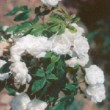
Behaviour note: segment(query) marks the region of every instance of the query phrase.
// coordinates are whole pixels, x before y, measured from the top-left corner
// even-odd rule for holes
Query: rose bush
[[[87,68],[89,60],[89,54],[88,54],[90,47],[87,39],[84,35],[86,31],[76,23],[79,19],[74,15],[69,15],[64,9],[60,7],[59,0],[41,0],[46,6],[35,7],[35,18],[31,20],[29,18],[30,12],[33,11],[26,6],[16,7],[6,14],[6,16],[15,16],[13,20],[21,24],[10,27],[1,27],[2,38],[0,43],[5,42],[6,45],[0,47],[0,82],[6,85],[0,89],[6,88],[10,94],[15,96],[13,100],[11,105],[13,110],[59,110],[63,110],[69,106],[74,100],[74,96],[78,93],[78,91],[82,92],[80,85],[80,80],[83,80],[83,83],[86,84],[86,90],[82,90],[84,94],[86,92],[87,97],[89,97],[91,101],[95,102],[95,103],[103,101],[105,98],[105,88],[103,84],[104,82],[104,74],[102,70],[98,67],[96,65],[92,65]],[[79,73],[83,74],[82,78]],[[72,77],[67,77],[70,75]],[[63,95],[59,94],[63,93]]]

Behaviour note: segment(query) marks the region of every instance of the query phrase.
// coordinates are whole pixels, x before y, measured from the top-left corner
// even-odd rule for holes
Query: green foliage
[[[46,69],[46,73],[50,73],[54,70],[55,64],[52,63],[51,65],[50,63]]]
[[[25,20],[29,18],[29,12],[25,12],[18,14],[14,19],[14,21],[21,21]]]
[[[65,108],[65,103],[63,102],[59,102],[56,106],[48,108],[50,109],[48,110],[64,110]]]
[[[36,59],[31,56],[27,55],[26,58],[22,57],[22,61],[26,63],[26,64],[29,69],[29,73],[32,77],[32,81],[30,82],[29,87],[27,91],[30,97],[38,97],[38,98],[48,102],[49,103],[48,108],[48,110],[65,110],[66,107],[74,100],[74,96],[76,93],[78,89],[77,75],[76,74],[79,68],[79,65],[74,68],[72,68],[73,76],[74,83],[69,83],[66,77],[67,71],[68,73],[68,68],[65,63],[65,60],[66,56],[61,56],[56,54],[52,52],[47,52],[46,56],[43,58]],[[68,28],[72,33],[76,32],[76,29],[70,24],[77,22],[79,19],[75,16],[71,16],[63,9],[59,7],[55,8],[48,9],[47,7],[36,7],[34,11],[35,16],[33,20],[29,20],[30,16],[30,11],[33,11],[26,6],[21,6],[19,7],[14,7],[10,12],[5,15],[8,16],[14,16],[14,21],[19,22],[18,25],[10,27],[6,30],[5,38],[8,39],[11,37],[6,33],[12,33],[12,35],[19,37],[26,36],[24,35],[30,34],[36,36],[45,36],[49,38],[55,34],[58,35],[64,33],[65,29]],[[13,82],[14,84],[14,78],[10,76],[10,80],[6,80],[6,85],[4,85],[3,88],[5,87],[8,91],[10,95],[15,95],[16,91],[21,92],[25,91],[26,85],[21,85],[18,89],[11,83]],[[65,93],[63,97],[59,97],[59,95],[60,91],[61,92]],[[44,19],[48,14],[50,15],[48,19]],[[4,66],[0,71],[3,72],[3,71]],[[0,27],[0,31],[2,30],[2,27]],[[18,34],[22,34],[21,36]],[[5,68],[9,68],[9,66]],[[50,104],[52,103],[53,105]]]
[[[7,89],[9,95],[15,95],[16,91],[17,91],[14,86],[8,84],[4,87]]]
[[[42,79],[36,79],[33,84],[32,87],[32,93],[35,93],[42,89],[45,85],[46,83],[46,79],[44,78],[40,78]]]
[[[44,70],[40,69],[39,68],[35,74],[35,76],[41,77],[45,77],[45,73]]]
[[[10,16],[14,15],[19,12],[24,12],[28,11],[28,7],[26,6],[19,6],[21,7],[15,6],[17,7],[14,7],[11,11],[6,14],[6,16]]]
[[[74,93],[72,92],[76,92],[77,88],[77,85],[74,83],[67,83],[64,89],[64,91],[68,91]]]
[[[52,80],[58,80],[58,78],[53,74],[48,74],[47,77],[47,79]]]

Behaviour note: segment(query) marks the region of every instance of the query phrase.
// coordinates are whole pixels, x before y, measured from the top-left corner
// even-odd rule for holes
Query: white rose
[[[70,40],[80,37],[83,37],[83,35],[85,32],[84,28],[80,27],[78,24],[74,23],[70,25],[73,26],[76,30],[76,32],[72,32],[67,28],[66,27],[64,34],[65,32],[66,37],[67,35]]]
[[[10,51],[11,55],[11,61],[16,62],[16,61],[20,61],[22,55],[26,53],[28,53],[37,58],[44,57],[46,53],[46,51],[50,50],[50,46],[48,40],[48,38],[46,37],[41,36],[37,37],[30,35],[26,35],[28,36],[25,36],[21,38],[20,38],[16,41],[15,45],[11,47]]]
[[[79,55],[78,58],[78,64],[82,66],[82,67],[86,66],[87,63],[88,65],[89,59],[89,55],[87,54],[82,54],[84,55]]]
[[[89,48],[90,48],[88,43],[87,38],[83,37],[79,37],[75,39],[74,42],[74,50],[78,55],[82,54],[80,55],[87,54],[89,50]]]
[[[31,77],[28,73],[28,70],[25,63],[23,62],[14,62],[16,63],[12,63],[10,67],[10,71],[11,71],[14,77],[16,83],[22,84],[20,85],[26,84],[26,82],[30,82],[31,81]]]
[[[89,59],[89,58],[88,54],[84,54],[78,57],[74,57],[70,59],[65,61],[66,65],[70,67],[76,67],[74,66],[79,65],[83,67],[88,63]]]
[[[0,60],[0,68],[6,64],[7,62],[4,60]]]
[[[50,6],[55,7],[58,3],[58,2],[62,0],[41,0],[43,4],[47,5],[45,6]]]
[[[102,70],[97,66],[95,65],[91,65],[90,67],[85,69],[86,73],[85,78],[86,83],[90,85],[98,84],[103,83],[104,83],[104,74]]]
[[[23,93],[19,94],[19,95],[14,97],[11,104],[12,110],[28,110],[26,109],[29,102],[31,101],[28,95],[24,93]]]
[[[0,80],[3,81],[9,78],[10,74],[9,76],[9,73],[4,73],[0,74]]]
[[[57,36],[57,35],[50,38],[49,40],[51,43],[51,51],[52,51],[59,55],[64,55],[68,53],[69,53],[71,44],[68,38],[66,38],[68,37],[64,35],[66,34],[64,34]]]
[[[98,85],[90,86],[86,89],[86,91],[88,98],[90,98],[92,102],[98,103],[96,102],[101,102],[106,98],[105,93],[105,88],[103,84],[96,84]]]
[[[27,109],[25,110],[45,110],[47,106],[47,103],[37,99],[32,100],[27,106]]]
[[[26,37],[25,38],[24,42],[26,42],[30,44],[31,45],[27,45],[26,51],[33,56],[35,56],[37,58],[44,57],[46,53],[46,50],[47,52],[50,48],[50,46],[48,42],[48,38],[46,37],[41,36],[37,37],[29,35]]]

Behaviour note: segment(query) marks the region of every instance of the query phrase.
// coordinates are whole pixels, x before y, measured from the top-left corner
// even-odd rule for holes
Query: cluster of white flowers
[[[28,36],[25,36],[21,38],[17,39],[15,45],[11,47],[10,51],[11,53],[11,59],[9,59],[13,62],[16,62],[21,60],[21,56],[27,53],[28,53],[37,58],[44,57],[46,53],[46,52],[49,48],[49,44],[47,42],[48,38],[46,37],[41,36],[37,37],[30,35],[26,35]]]
[[[31,75],[28,74],[28,68],[27,68],[25,63],[20,61],[22,56],[26,54],[27,53],[31,55],[36,58],[46,57],[45,56],[45,55],[47,51],[51,51],[58,55],[69,55],[71,58],[65,61],[66,65],[70,67],[74,67],[77,65],[79,65],[83,67],[88,63],[89,59],[89,57],[88,52],[90,47],[87,40],[88,39],[83,36],[84,32],[84,29],[80,27],[76,24],[75,23],[70,26],[73,26],[76,30],[77,31],[73,33],[68,29],[66,28],[64,33],[60,35],[53,35],[53,36],[49,38],[42,36],[37,36],[37,37],[30,35],[25,36],[16,40],[15,44],[10,48],[11,58],[10,60],[13,62],[11,66],[10,65],[10,69],[14,77],[15,81],[16,82],[20,84],[26,84],[26,83],[31,81]],[[95,102],[100,102],[105,99],[105,89],[103,84],[104,82],[104,78],[103,71],[98,67],[94,65],[93,65],[88,68],[85,69],[86,72],[85,79],[86,82],[89,86],[86,91],[91,100]],[[94,94],[96,91],[96,93],[98,92],[100,94]],[[99,91],[100,89],[104,91]],[[102,97],[99,96],[102,95]]]
[[[46,53],[47,50],[49,50],[49,43],[46,42],[48,42],[47,39],[49,38],[41,36],[37,37],[30,35],[26,35],[28,36],[25,36],[21,38],[17,39],[15,45],[10,48],[11,57],[10,61],[12,61],[13,62],[11,66],[10,65],[10,69],[15,79],[15,83],[16,82],[20,84],[26,84],[26,83],[31,81],[31,77],[28,73],[28,68],[27,68],[25,63],[20,61],[22,56],[23,55],[27,53],[37,58],[44,57]]]
[[[86,75],[85,76],[85,80],[88,85],[89,85],[87,89],[86,88],[86,92],[88,96],[93,102],[98,103],[96,102],[101,102],[106,98],[105,93],[105,88],[103,82],[104,84],[104,74],[102,70],[97,66],[95,65],[91,65],[90,67],[85,69]]]
[[[76,24],[75,23],[71,25],[78,31],[75,33],[70,32],[67,28],[65,32],[66,33],[64,33],[67,38],[68,39],[70,43],[69,46],[70,44],[70,49],[68,54],[72,57],[72,58],[66,61],[66,64],[71,67],[73,67],[77,65],[80,65],[84,67],[88,62],[89,61],[89,57],[88,53],[89,49],[90,48],[88,43],[87,38],[86,39],[83,35],[84,33],[84,29],[80,27]]]
[[[58,2],[62,0],[41,0],[43,4],[44,4],[49,7],[55,7],[58,3]]]
[[[32,102],[29,97],[26,93],[22,93],[14,97],[14,99],[13,99],[11,104],[12,108],[12,110],[45,110],[47,106],[47,103],[37,99],[33,99]]]
[[[35,58],[39,58],[44,57],[47,51],[51,51],[59,55],[68,55],[73,58],[70,59],[65,61],[68,66],[73,67],[79,64],[79,65],[84,66],[88,63],[89,59],[88,53],[89,47],[88,41],[87,40],[83,35],[84,31],[83,28],[79,27],[76,23],[72,24],[77,31],[74,33],[70,32],[69,29],[66,29],[64,33],[61,35],[55,35],[49,38],[42,36],[37,36],[37,37],[30,35],[28,35],[18,39],[16,39],[15,45],[13,45],[10,49],[11,57],[10,61],[14,62],[10,67],[10,69],[12,73],[15,78],[15,81],[21,84],[25,84],[27,82],[31,81],[31,77],[28,73],[28,70],[26,66],[23,62],[20,61],[22,56],[27,53],[35,57]]]

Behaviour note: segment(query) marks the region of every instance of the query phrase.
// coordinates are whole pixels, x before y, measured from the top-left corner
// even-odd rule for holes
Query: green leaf
[[[51,110],[65,110],[65,102],[59,102],[59,103],[54,106],[54,107],[48,109]]]
[[[46,84],[46,80],[47,79],[43,78],[39,80],[35,80],[33,84],[31,89],[33,94],[34,93],[35,93],[42,89],[45,85]]]
[[[16,14],[17,12],[22,11],[23,12],[28,10],[28,7],[27,6],[23,6],[19,7],[15,6],[17,7],[14,7],[11,11],[6,14],[6,16],[11,16]]]
[[[78,71],[80,66],[78,65],[76,65],[73,69],[73,73],[77,73],[77,71]]]
[[[43,32],[45,28],[45,26],[41,24],[36,24],[33,28],[33,30],[31,32],[32,35],[39,36],[37,35],[42,35]]]
[[[73,33],[77,32],[77,30],[75,29],[76,28],[70,25],[68,25],[67,28]]]
[[[73,83],[67,83],[64,90],[65,91],[75,92],[77,89],[77,85]]]
[[[28,22],[24,22],[26,23],[23,23],[16,27],[16,28],[15,32],[24,31],[22,30],[28,29],[31,25],[32,24]]]
[[[5,85],[7,86],[5,87],[8,91],[8,94],[11,95],[15,95],[16,91],[16,90],[13,86],[9,85]]]
[[[64,22],[65,19],[66,18],[61,15],[55,14],[57,13],[52,13],[50,16],[51,21],[60,22]]]
[[[74,16],[71,16],[71,23],[76,23],[81,19],[78,17],[76,17],[76,15],[72,15]]]
[[[52,54],[52,52],[47,52],[45,56],[45,58],[51,58]]]
[[[52,55],[51,60],[52,63],[55,63],[59,61],[60,57],[61,56]]]
[[[31,25],[32,23],[33,25],[38,22],[39,18],[40,17],[36,15],[35,18],[31,21]]]
[[[16,31],[17,27],[17,25],[15,26],[9,27],[7,30],[7,32],[11,32],[14,33]]]
[[[14,21],[21,21],[25,20],[29,18],[29,12],[25,12],[18,14],[14,19]]]
[[[58,80],[58,78],[53,74],[48,74],[47,77],[47,79],[52,80]]]
[[[46,70],[46,73],[50,73],[54,70],[55,64],[51,63],[53,64],[49,64]]]
[[[44,70],[40,69],[39,68],[35,74],[35,76],[41,77],[45,77],[45,73]]]

